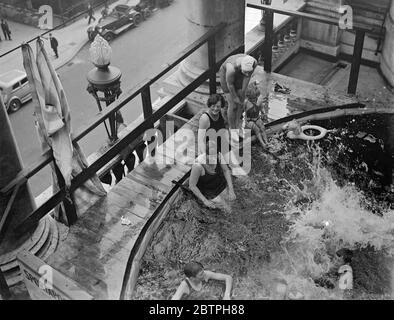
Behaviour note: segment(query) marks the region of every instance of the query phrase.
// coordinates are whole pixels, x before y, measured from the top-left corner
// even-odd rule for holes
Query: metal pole
[[[272,54],[273,32],[273,19],[274,15],[272,11],[270,10],[265,10],[266,14],[265,28],[264,51],[264,68],[265,72],[269,72],[269,74],[272,70]]]
[[[362,57],[363,47],[364,45],[365,31],[361,30],[357,30],[356,35],[354,47],[353,56],[350,74],[349,80],[348,91],[349,94],[356,94],[359,73]]]
[[[152,114],[153,113],[152,106],[150,90],[150,88],[151,87],[148,86],[144,87],[141,93],[142,104],[143,108],[144,119],[145,119],[149,118]],[[152,126],[153,128],[153,124],[152,122]]]

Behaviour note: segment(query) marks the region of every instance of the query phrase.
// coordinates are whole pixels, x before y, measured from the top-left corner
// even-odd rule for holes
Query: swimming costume
[[[197,186],[201,193],[209,200],[216,198],[216,197],[226,189],[227,183],[220,164],[219,155],[217,159],[217,164],[214,173],[209,173],[206,169],[202,163],[205,173],[204,175],[199,177],[197,184]]]

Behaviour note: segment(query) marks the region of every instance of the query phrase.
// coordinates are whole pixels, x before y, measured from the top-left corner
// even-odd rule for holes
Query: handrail
[[[120,98],[100,112],[96,114],[90,124],[83,126],[77,130],[77,131],[73,136],[72,142],[77,142],[107,119],[110,115],[119,110],[143,91],[145,87],[149,86],[159,79],[183,60],[203,45],[212,37],[224,27],[226,23],[221,23],[213,28],[185,49],[179,54],[157,75],[152,78],[148,79],[142,83],[135,86],[128,90],[126,94],[122,94]],[[33,175],[40,170],[53,159],[52,153],[48,151],[41,155],[42,160],[27,169],[21,171],[18,176],[2,189],[0,191],[2,193],[7,193],[22,180],[30,178]]]
[[[268,11],[275,13],[287,15],[300,18],[303,18],[323,23],[339,26],[340,24],[339,18],[337,19],[320,15],[313,14],[299,11],[290,10],[269,5],[257,5],[248,3],[247,6],[248,7],[261,10]],[[353,29],[368,32],[372,31],[372,28],[360,23],[353,22]]]
[[[65,186],[61,186],[60,190],[32,213],[15,228],[15,233],[22,233],[37,221],[43,217],[51,210],[64,200],[66,196],[74,191],[90,178],[109,161],[118,155],[120,151],[144,134],[146,130],[152,128],[152,124],[159,120],[170,110],[183,99],[206,81],[213,78],[211,74],[217,70],[218,64],[223,61],[217,62],[210,60],[212,64],[208,70],[204,72],[191,83],[179,92],[156,111],[152,113],[152,105],[148,106],[151,112],[144,113],[145,117],[144,121],[133,130],[117,141],[101,156],[75,177],[71,180],[71,186],[68,190]],[[83,137],[95,128],[112,114],[117,111],[138,95],[142,95],[145,91],[153,82],[158,80],[162,75],[170,70],[177,64],[195,51],[205,43],[213,41],[214,37],[225,25],[225,23],[221,23],[201,37],[191,45],[186,48],[182,53],[158,75],[137,86],[137,90],[119,101],[113,103],[97,115],[90,125],[82,129],[78,135],[73,140],[74,143]],[[16,185],[22,181],[26,181],[26,176],[32,176],[31,171],[27,171],[20,175],[4,188],[0,191],[9,191]],[[32,169],[37,171],[38,167],[44,167],[43,162],[48,162],[51,155],[46,154],[44,161],[37,164]],[[212,44],[207,46],[214,50]]]

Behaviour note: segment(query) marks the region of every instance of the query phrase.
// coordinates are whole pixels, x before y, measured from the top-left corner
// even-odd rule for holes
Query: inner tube
[[[293,131],[289,131],[286,136],[290,139],[312,140],[318,140],[324,138],[328,131],[324,128],[319,126],[313,125],[303,125],[305,126],[301,126],[301,131],[300,135],[295,135]],[[306,135],[304,132],[305,130],[309,130],[307,129],[312,129],[316,130],[320,132],[320,134],[315,136]]]

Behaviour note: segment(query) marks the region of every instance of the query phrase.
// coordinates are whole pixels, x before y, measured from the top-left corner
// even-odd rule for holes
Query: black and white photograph
[[[394,300],[394,0],[0,0],[0,301],[0,308],[6,305],[5,300],[127,300],[125,307],[141,319],[231,318],[248,319],[276,301],[327,301]]]

